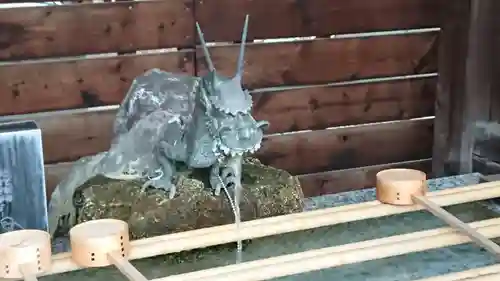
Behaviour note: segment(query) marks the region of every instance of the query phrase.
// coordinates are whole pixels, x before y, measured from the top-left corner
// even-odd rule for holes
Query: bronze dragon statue
[[[218,74],[214,66],[198,22],[196,25],[209,73],[201,77],[166,72],[158,69],[153,69],[136,78],[119,108],[114,125],[115,137],[109,150],[90,158],[82,159],[75,165],[70,174],[56,189],[52,197],[49,218],[49,222],[52,234],[62,218],[68,224],[69,217],[72,217],[70,225],[75,223],[73,195],[77,187],[93,176],[100,174],[113,178],[130,179],[144,179],[144,187],[164,189],[172,199],[176,194],[176,184],[179,179],[176,167],[182,166],[192,169],[205,168],[209,170],[210,185],[217,196],[223,189],[229,197],[230,190],[237,196],[241,187],[242,160],[245,154],[253,153],[260,148],[265,130],[270,124],[266,121],[256,121],[252,115],[252,98],[249,92],[242,87],[245,46],[248,27],[248,15],[245,20],[236,72],[233,77],[225,77]]]
[[[177,162],[183,163],[189,168],[210,168],[210,184],[217,196],[224,187],[237,187],[241,185],[241,166],[242,158],[245,153],[253,153],[260,148],[264,133],[263,132],[270,124],[266,121],[256,121],[252,115],[252,98],[248,91],[244,90],[241,85],[243,72],[245,43],[248,26],[248,15],[244,24],[236,74],[230,78],[224,77],[218,74],[213,64],[202,32],[198,23],[196,24],[209,72],[203,77],[195,77],[198,83],[194,91],[187,94],[181,93],[184,97],[177,95],[172,98],[175,102],[170,101],[161,107],[176,117],[170,119],[163,127],[163,132],[154,153],[160,168],[147,184],[152,187],[161,188],[170,192],[170,198],[175,197],[175,178]],[[145,81],[156,81],[148,76],[162,75],[162,71],[152,71],[143,76]],[[117,130],[127,131],[133,123],[123,124]],[[125,103],[119,110],[125,111],[135,107]],[[144,88],[144,83],[137,83],[140,87]],[[131,116],[125,112],[119,112],[119,114]],[[148,114],[143,109],[141,115]]]

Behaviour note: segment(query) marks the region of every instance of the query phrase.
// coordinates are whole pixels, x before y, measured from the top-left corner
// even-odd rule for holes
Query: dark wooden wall
[[[497,15],[500,11],[500,1],[490,0],[461,0],[457,1],[449,1],[443,11],[440,49],[439,54],[439,76],[435,130],[435,140],[433,161],[435,175],[461,174],[476,171],[486,174],[500,173],[500,78],[500,57],[497,52],[500,48],[500,21]]]
[[[434,0],[314,0],[302,1],[280,0],[153,0],[107,3],[66,4],[58,6],[0,9],[0,116],[0,121],[20,119],[36,119],[42,128],[45,158],[48,165],[49,193],[67,165],[58,163],[67,162],[108,149],[115,108],[103,107],[120,103],[135,76],[153,67],[200,76],[206,71],[203,56],[198,47],[194,23],[199,20],[207,41],[227,43],[209,48],[216,67],[221,73],[232,74],[235,68],[239,39],[245,13],[250,14],[244,85],[253,91],[256,118],[271,121],[271,131],[258,155],[263,162],[299,174],[306,195],[311,196],[373,186],[375,172],[388,167],[411,167],[429,171],[433,144],[433,118],[414,119],[433,115],[436,94],[439,35],[441,20],[441,2]],[[316,35],[316,39],[271,43],[252,40],[297,37]],[[416,29],[428,30],[386,34],[382,33],[360,33]],[[135,52],[139,50],[155,50],[174,48],[145,54]],[[331,34],[351,34],[332,38]]]

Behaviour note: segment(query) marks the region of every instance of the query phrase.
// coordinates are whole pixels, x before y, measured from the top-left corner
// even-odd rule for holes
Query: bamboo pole
[[[349,264],[418,252],[444,247],[467,243],[471,241],[469,237],[457,233],[452,227],[441,228],[382,238],[313,250],[237,264],[219,267],[156,279],[152,281],[230,281],[234,280],[243,281],[258,281],[314,271]],[[500,236],[500,218],[472,222],[470,226],[488,238]]]
[[[131,249],[128,258],[132,260],[146,258],[164,254],[177,252],[232,242],[242,239],[251,239],[326,226],[331,225],[416,211],[424,209],[420,206],[394,206],[381,203],[377,201],[324,209],[274,217],[242,222],[238,231],[234,224],[213,227],[131,241]],[[500,181],[479,184],[429,193],[428,197],[441,206],[446,206],[500,197]],[[76,270],[81,268],[72,261],[70,252],[53,256],[52,266],[51,270],[43,275],[54,274]]]
[[[133,281],[148,281],[146,277],[141,273],[126,259],[122,257],[121,253],[114,252],[110,252],[109,254],[108,252],[108,258],[123,275],[127,277],[128,280]]]
[[[472,269],[464,271],[447,274],[428,278],[416,280],[413,281],[496,281],[500,280],[500,264],[496,264],[494,265]]]
[[[500,246],[495,243],[489,239],[485,237],[473,229],[468,225],[457,218],[430,200],[422,196],[412,196],[414,201],[424,207],[431,213],[445,222],[449,225],[457,230],[463,234],[468,236],[473,242],[482,247],[494,255],[498,259],[500,259]]]

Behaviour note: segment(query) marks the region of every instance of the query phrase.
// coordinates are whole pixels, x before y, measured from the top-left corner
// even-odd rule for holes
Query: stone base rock
[[[201,170],[195,173],[185,173],[177,187],[177,193],[174,199],[168,199],[168,193],[162,190],[151,189],[141,192],[142,182],[111,179],[103,176],[94,177],[79,188],[75,196],[77,208],[77,223],[86,221],[105,218],[116,218],[129,222],[131,238],[136,239],[232,223],[234,222],[234,215],[227,197],[223,193],[219,196],[214,196],[208,187],[207,180]],[[263,165],[257,159],[249,158],[244,160],[242,181],[243,185],[242,200],[240,208],[243,221],[299,212],[303,211],[303,195],[300,184],[297,178],[282,170]]]

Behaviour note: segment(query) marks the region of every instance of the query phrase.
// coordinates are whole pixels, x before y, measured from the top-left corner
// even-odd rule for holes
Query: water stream
[[[234,177],[234,182],[231,182],[232,188],[234,191],[234,200],[232,200],[226,186],[226,193],[231,204],[235,219],[235,224],[236,228],[237,236],[240,237],[239,232],[240,232],[241,218],[240,206],[241,200],[242,188],[243,188],[241,183],[242,179],[241,177],[242,173],[241,169],[243,162],[243,157],[239,156],[233,156],[227,166],[235,170],[229,175]],[[237,245],[236,250],[236,263],[240,263],[242,261],[243,249],[243,244],[241,238],[236,241]]]
[[[236,229],[238,237],[240,237],[240,233],[241,215],[240,211],[241,193],[241,188],[236,188],[235,191],[235,195],[234,199],[235,205],[235,221]],[[240,263],[242,262],[243,248],[242,240],[238,238],[237,242],[237,246],[236,263]]]
[[[240,207],[240,202],[241,186],[239,189],[238,187],[234,188],[234,197],[231,197],[230,193],[229,192],[228,187],[223,187],[224,191],[226,194],[230,205],[234,215],[237,235],[239,236],[240,226],[241,222]],[[241,263],[242,259],[243,246],[241,238],[236,241],[237,244],[236,249],[237,249],[236,254],[236,263]]]

